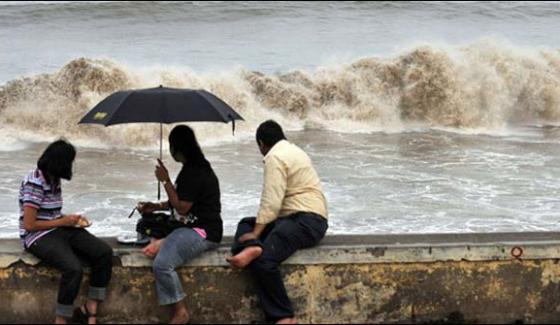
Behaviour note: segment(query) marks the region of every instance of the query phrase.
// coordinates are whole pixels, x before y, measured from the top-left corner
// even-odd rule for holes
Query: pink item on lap
[[[205,239],[207,238],[207,234],[205,230],[201,228],[191,228],[195,231],[203,238]]]

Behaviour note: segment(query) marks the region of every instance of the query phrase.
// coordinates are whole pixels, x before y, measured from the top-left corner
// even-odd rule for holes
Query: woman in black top
[[[222,238],[223,225],[220,214],[221,210],[219,182],[210,164],[206,159],[196,140],[193,130],[187,126],[182,125],[174,128],[169,136],[170,150],[174,159],[184,165],[173,186],[167,170],[159,159],[155,173],[158,180],[163,183],[168,196],[168,201],[157,203],[147,202],[139,202],[140,213],[144,215],[162,210],[170,210],[173,218],[185,225],[176,229],[163,239],[155,239],[142,251],[146,255],[155,258],[153,268],[156,280],[156,287],[160,305],[172,305],[173,314],[170,324],[179,324],[188,322],[189,316],[183,300],[185,296],[181,284],[180,279],[175,269],[206,251],[217,248]]]

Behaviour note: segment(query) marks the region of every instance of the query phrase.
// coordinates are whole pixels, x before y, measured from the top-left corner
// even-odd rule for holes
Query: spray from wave
[[[319,68],[314,71],[297,70],[271,76],[241,68],[222,73],[202,74],[179,68],[155,68],[148,70],[131,69],[114,61],[81,58],[71,61],[54,74],[45,74],[11,81],[0,87],[0,127],[17,138],[47,139],[64,136],[83,145],[102,146],[122,145],[140,147],[154,146],[159,138],[159,128],[155,125],[125,125],[106,128],[88,125],[76,125],[81,117],[98,102],[114,91],[132,88],[144,88],[162,85],[171,87],[204,88],[214,93],[228,103],[247,120],[240,124],[237,139],[252,135],[257,125],[265,119],[276,118],[289,129],[300,129],[305,127],[326,128],[342,132],[379,131],[396,132],[419,126],[465,129],[499,130],[512,124],[525,123],[558,123],[560,119],[560,51],[539,49],[520,49],[504,43],[487,40],[461,47],[450,48],[431,46],[420,46],[397,57],[384,59],[368,57],[350,63]],[[202,142],[232,141],[230,126],[218,124],[192,124]]]

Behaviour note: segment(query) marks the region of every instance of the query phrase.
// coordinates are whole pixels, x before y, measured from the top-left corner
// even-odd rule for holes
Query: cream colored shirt
[[[259,212],[257,216],[257,224],[268,224],[280,217],[284,217],[299,212],[311,212],[328,219],[326,199],[323,194],[319,178],[308,155],[300,148],[283,139],[273,146],[264,158],[264,183]]]

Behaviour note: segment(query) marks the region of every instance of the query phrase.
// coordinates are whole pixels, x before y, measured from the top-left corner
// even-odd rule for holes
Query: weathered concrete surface
[[[328,238],[317,248],[302,251],[290,258],[282,267],[287,288],[302,322],[315,323],[419,323],[441,321],[453,313],[454,319],[480,323],[513,323],[517,321],[549,323],[560,322],[560,233],[555,233],[517,234],[419,235],[384,236],[333,236]],[[228,250],[227,243],[217,251],[209,253],[180,269],[193,323],[245,323],[264,320],[253,292],[254,288],[246,272],[231,270],[222,259]],[[0,323],[48,322],[52,320],[59,275],[55,270],[36,264],[36,260],[21,251],[18,241],[0,241]],[[115,246],[115,267],[108,300],[102,308],[100,320],[104,322],[159,322],[167,319],[164,311],[157,306],[150,260],[141,256],[136,248]],[[520,258],[512,257],[512,249],[520,247],[523,252]],[[87,286],[84,280],[83,294]]]

